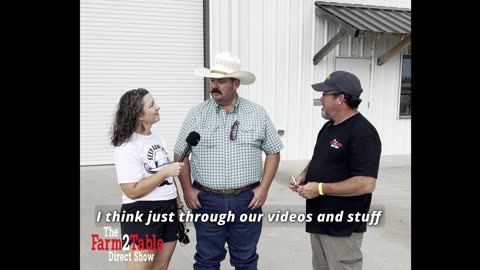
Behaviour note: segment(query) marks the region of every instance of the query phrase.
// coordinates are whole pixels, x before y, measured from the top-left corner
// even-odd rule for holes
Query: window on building
[[[402,118],[410,118],[411,116],[411,59],[411,55],[407,54],[402,56],[402,64],[401,83],[400,96],[399,117]]]

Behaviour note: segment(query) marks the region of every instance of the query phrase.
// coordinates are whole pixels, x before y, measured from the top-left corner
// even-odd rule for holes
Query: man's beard
[[[332,120],[331,116],[327,113],[324,107],[322,107],[322,109],[321,114],[324,119],[328,120]]]

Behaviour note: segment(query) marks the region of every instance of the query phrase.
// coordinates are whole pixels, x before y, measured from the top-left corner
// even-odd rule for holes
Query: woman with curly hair
[[[157,132],[152,130],[152,126],[160,120],[159,107],[146,89],[140,88],[125,92],[120,99],[112,128],[111,142],[114,147],[114,160],[118,183],[123,191],[121,213],[126,216],[136,216],[143,213],[141,221],[128,219],[121,221],[122,247],[128,242],[130,253],[127,258],[127,269],[167,269],[176,245],[176,236],[179,225],[177,216],[173,214],[183,205],[180,199],[173,177],[178,176],[184,165],[180,162],[171,162],[164,138]],[[149,255],[153,253],[153,259],[145,260]],[[147,246],[147,242],[154,245]]]

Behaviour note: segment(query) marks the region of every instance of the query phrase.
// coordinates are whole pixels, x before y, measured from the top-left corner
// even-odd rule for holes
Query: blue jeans
[[[227,213],[230,211],[234,214],[235,220],[231,222],[227,222],[223,225],[218,225],[217,222],[194,222],[197,240],[194,269],[196,270],[213,269],[220,269],[220,263],[225,259],[226,255],[225,243],[228,243],[228,248],[230,252],[230,263],[237,270],[256,270],[259,255],[256,252],[256,246],[260,237],[262,226],[261,220],[258,222],[240,221],[241,214],[256,214],[250,216],[255,217],[262,213],[261,207],[251,211],[248,206],[253,197],[253,190],[248,190],[240,193],[240,194],[228,197],[207,192],[200,190],[198,197],[202,208],[191,211],[195,217],[198,214],[206,215]]]

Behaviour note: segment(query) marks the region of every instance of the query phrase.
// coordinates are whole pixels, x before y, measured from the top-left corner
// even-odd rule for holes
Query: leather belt
[[[233,196],[245,191],[250,190],[258,186],[259,186],[259,182],[254,183],[243,187],[231,189],[223,189],[221,190],[213,189],[206,187],[195,181],[193,185],[199,189],[208,192],[224,196]]]

